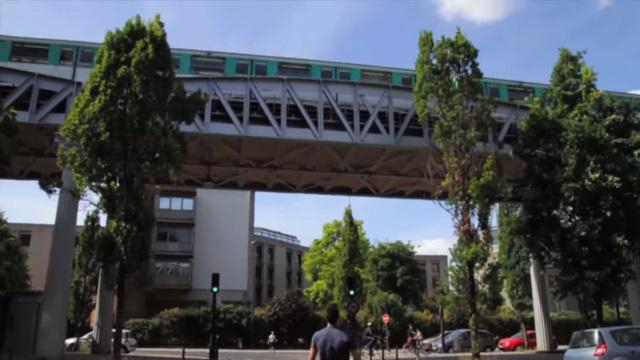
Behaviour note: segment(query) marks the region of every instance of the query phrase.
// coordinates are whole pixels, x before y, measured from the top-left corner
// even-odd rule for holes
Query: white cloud
[[[610,6],[614,4],[615,0],[598,0],[598,7],[601,9],[603,9]]]
[[[525,0],[436,0],[435,3],[438,9],[438,13],[449,22],[456,19],[462,19],[474,22],[479,24],[495,22],[506,18],[507,16],[525,7]]]
[[[429,239],[425,239],[417,241],[413,241],[412,244],[414,245],[416,253],[420,255],[445,255],[450,256],[450,252],[449,250],[455,243],[455,241],[451,239],[437,238],[433,238]]]
[[[640,95],[640,89],[636,90],[632,90],[628,91],[630,93]]]

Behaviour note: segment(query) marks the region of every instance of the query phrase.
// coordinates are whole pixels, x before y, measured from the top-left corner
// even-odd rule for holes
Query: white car
[[[124,329],[123,328],[122,333],[121,348],[124,353],[133,352],[137,347],[137,341],[131,334],[130,330]],[[75,351],[78,349],[78,345],[76,342],[77,338],[75,337],[65,339],[65,349],[68,351]],[[94,338],[92,331],[78,338],[82,344],[84,342],[88,343],[92,342]],[[115,334],[115,328],[111,331]]]

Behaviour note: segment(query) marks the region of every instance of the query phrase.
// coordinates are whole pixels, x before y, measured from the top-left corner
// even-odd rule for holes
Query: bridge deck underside
[[[432,198],[438,195],[443,172],[439,153],[433,143],[433,124],[430,120],[423,124],[417,121],[410,88],[306,80],[226,78],[210,79],[192,78],[183,80],[188,91],[202,90],[207,98],[206,104],[191,125],[183,125],[181,129],[187,138],[187,155],[182,164],[175,187],[209,187],[277,191],[421,198]],[[21,179],[35,179],[60,172],[55,162],[55,136],[82,84],[38,74],[0,67],[0,99],[17,110],[21,131],[19,145],[14,149],[9,177]],[[518,174],[517,164],[508,153],[508,144],[525,110],[499,106],[494,113],[499,125],[487,135],[487,142],[479,145],[484,151],[493,149],[501,153],[506,174]]]

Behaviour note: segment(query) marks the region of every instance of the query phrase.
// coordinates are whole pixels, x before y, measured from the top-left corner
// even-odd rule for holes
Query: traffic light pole
[[[209,345],[209,360],[218,360],[218,347],[217,324],[217,294],[220,290],[220,273],[212,273],[211,280],[212,303],[211,308],[210,340]]]
[[[209,349],[209,360],[218,360],[218,352],[217,329],[217,310],[216,306],[217,300],[217,294],[214,292],[212,297],[211,316],[210,336]]]

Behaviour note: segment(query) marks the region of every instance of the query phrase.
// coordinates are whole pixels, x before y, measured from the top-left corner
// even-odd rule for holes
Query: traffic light
[[[355,278],[351,276],[350,276],[348,277],[347,278],[347,293],[349,297],[349,298],[353,299],[356,295],[357,291],[357,286]]]
[[[211,292],[215,294],[219,293],[220,289],[219,282],[220,278],[220,274],[218,273],[212,273],[211,280]]]

